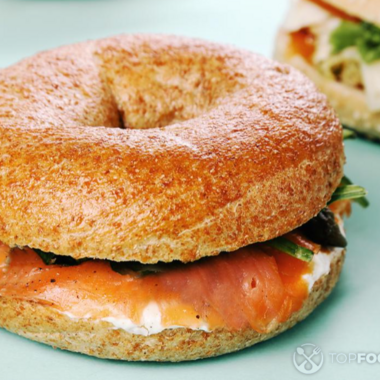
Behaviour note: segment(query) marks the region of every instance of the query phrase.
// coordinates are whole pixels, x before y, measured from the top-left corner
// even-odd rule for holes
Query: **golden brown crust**
[[[251,329],[233,332],[225,329],[219,329],[211,332],[197,331],[182,328],[165,330],[161,333],[148,336],[134,335],[122,330],[116,330],[108,322],[97,322],[90,320],[73,320],[62,314],[52,307],[35,303],[0,297],[0,326],[27,338],[51,345],[59,348],[83,353],[102,358],[136,361],[146,360],[151,361],[178,361],[193,360],[220,355],[242,349],[268,339],[292,327],[297,323],[305,318],[328,296],[338,280],[344,260],[344,253],[332,261],[329,274],[322,277],[317,281],[301,309],[292,315],[290,319],[284,323],[274,326],[270,332],[263,334],[258,333]]]
[[[302,57],[293,53],[290,44],[290,38],[288,33],[284,30],[280,30],[277,39],[275,53],[275,59],[290,64],[304,73],[313,81],[322,92],[326,94],[330,102],[337,112],[342,123],[355,129],[371,137],[380,138],[380,113],[371,111],[368,107],[364,91],[351,87],[339,82],[327,78],[318,72],[318,70],[309,63]]]
[[[335,7],[350,15],[358,18],[375,24],[380,25],[380,0],[320,0],[320,1]]]
[[[282,235],[307,221],[323,208],[341,179],[344,158],[341,127],[326,99],[309,80],[295,70],[248,52],[202,41],[175,37],[174,36],[123,36],[61,48],[40,54],[0,71],[0,240],[11,246],[27,246],[79,258],[90,257],[149,262],[180,260],[190,261]],[[120,117],[126,129],[96,127],[95,126],[120,127]]]

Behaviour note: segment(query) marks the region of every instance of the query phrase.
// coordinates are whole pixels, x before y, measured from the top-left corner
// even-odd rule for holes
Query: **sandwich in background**
[[[292,3],[285,21],[278,34],[275,51],[275,58],[283,62],[289,63],[303,72],[318,85],[321,91],[325,93],[336,110],[343,124],[356,130],[370,137],[379,138],[380,134],[380,0],[370,0],[347,1],[339,0],[297,0]]]

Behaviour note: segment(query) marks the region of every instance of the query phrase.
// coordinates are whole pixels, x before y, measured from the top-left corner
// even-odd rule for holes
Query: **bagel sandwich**
[[[339,278],[347,245],[342,218],[350,213],[350,198],[366,207],[365,190],[343,176],[344,152],[342,127],[328,101],[306,77],[293,68],[237,48],[194,39],[159,35],[125,35],[68,46],[37,54],[0,71],[0,326],[21,336],[59,348],[107,359],[159,361],[182,361],[211,357],[246,348],[290,328],[310,314],[329,294]]]
[[[292,2],[286,19],[278,33],[275,50],[275,58],[292,65],[303,72],[314,81],[321,91],[325,93],[336,110],[343,124],[371,138],[379,139],[380,135],[380,1],[374,0],[345,1],[341,0],[297,0]]]

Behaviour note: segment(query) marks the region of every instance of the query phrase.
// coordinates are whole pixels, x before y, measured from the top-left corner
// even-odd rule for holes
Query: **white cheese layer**
[[[344,248],[334,248],[328,253],[324,253],[320,252],[320,253],[314,255],[312,262],[313,268],[312,272],[304,275],[303,277],[308,283],[308,288],[310,292],[314,285],[322,276],[327,275],[330,271],[332,261],[343,254]]]
[[[161,312],[158,306],[155,302],[151,302],[146,306],[144,310],[139,324],[134,324],[130,319],[124,318],[117,318],[109,317],[101,319],[112,324],[114,329],[121,329],[127,331],[128,333],[147,336],[159,333],[167,329],[184,328],[184,326],[179,326],[175,325],[171,326],[163,326],[161,320],[162,322],[162,317]],[[209,331],[208,327],[206,323],[201,323],[201,326],[185,326],[193,330],[202,330],[207,332]]]
[[[309,285],[308,287],[310,292],[315,282],[319,280],[322,276],[327,275],[330,271],[332,261],[339,257],[343,255],[345,249],[337,247],[335,248],[330,248],[329,253],[320,252],[314,255],[312,262],[313,268],[312,272],[303,276],[303,278],[307,281]],[[342,217],[336,215],[337,223],[339,227],[340,231],[343,236],[346,236]]]
[[[200,321],[199,325],[195,326],[178,326],[180,325],[166,326],[162,326],[162,315],[157,303],[152,302],[147,305],[143,311],[140,323],[136,324],[131,319],[120,317],[107,317],[95,320],[97,321],[102,321],[110,323],[113,327],[112,328],[116,330],[123,330],[131,334],[147,336],[157,334],[167,329],[184,328],[188,328],[192,330],[199,330],[209,332],[209,329],[207,323]],[[73,320],[93,319],[90,313],[83,317],[78,317],[69,312],[61,313]]]

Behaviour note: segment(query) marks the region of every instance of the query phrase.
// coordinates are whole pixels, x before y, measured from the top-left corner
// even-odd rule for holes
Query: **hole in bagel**
[[[104,77],[117,105],[120,122],[120,127],[137,129],[160,128],[179,122],[191,119],[209,111],[216,106],[227,96],[242,87],[241,74],[236,71],[226,57],[222,56],[185,53],[181,50],[172,49],[169,53],[165,51],[158,51],[146,46],[135,51],[107,48],[99,56]]]

